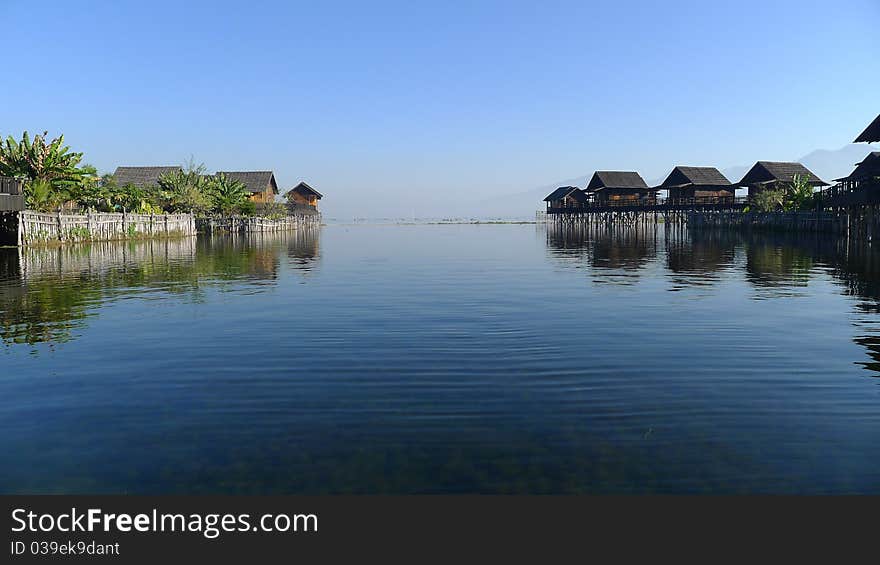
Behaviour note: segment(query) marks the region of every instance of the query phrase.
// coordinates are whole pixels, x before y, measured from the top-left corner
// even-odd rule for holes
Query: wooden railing
[[[880,204],[880,177],[856,182],[850,181],[842,182],[827,188],[819,193],[821,206],[831,208],[839,208],[861,206],[872,206]]]
[[[662,210],[715,207],[719,208],[730,207],[743,207],[749,202],[747,197],[724,196],[720,197],[668,198],[650,198],[613,200],[571,204],[560,207],[548,207],[546,211],[550,214],[564,214],[596,211],[629,209],[638,210]]]

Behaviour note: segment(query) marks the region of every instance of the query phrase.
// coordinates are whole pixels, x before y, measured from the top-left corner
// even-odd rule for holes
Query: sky
[[[304,2],[56,1],[0,0],[6,54],[0,92],[0,134],[19,136],[23,130],[64,134],[69,145],[102,171],[111,172],[116,166],[181,164],[192,158],[213,170],[274,170],[283,191],[304,179],[326,196],[320,203],[326,217],[440,217],[599,169],[639,170],[646,179],[662,176],[677,164],[731,166],[762,160],[791,160],[817,149],[840,147],[853,140],[880,111],[880,0],[796,1],[514,1]]]

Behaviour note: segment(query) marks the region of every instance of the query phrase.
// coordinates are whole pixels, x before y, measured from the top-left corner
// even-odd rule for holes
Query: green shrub
[[[256,204],[250,200],[246,200],[239,205],[238,210],[240,214],[248,216],[252,216],[256,214]]]
[[[213,212],[225,215],[229,215],[240,213],[244,214],[248,204],[253,204],[249,199],[250,193],[246,186],[241,182],[230,178],[223,173],[219,173],[206,179],[206,190],[211,201],[211,209]]]

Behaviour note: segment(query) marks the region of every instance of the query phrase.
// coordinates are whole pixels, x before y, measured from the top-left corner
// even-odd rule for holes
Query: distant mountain
[[[827,182],[849,175],[856,164],[860,162],[872,151],[880,151],[880,147],[875,147],[865,144],[851,144],[835,151],[825,150],[816,150],[798,160],[818,176]]]
[[[543,208],[543,198],[559,186],[574,186],[585,187],[591,174],[575,177],[549,184],[526,191],[485,200],[479,203],[473,213],[477,215],[516,218],[532,217],[535,211]],[[850,144],[836,150],[816,150],[794,160],[800,162],[822,179],[829,182],[847,175],[853,170],[855,164],[861,161],[872,151],[880,151],[880,144],[871,145],[863,144]],[[738,182],[754,164],[732,166],[720,169],[725,176],[733,182]],[[647,180],[649,185],[655,186],[663,182],[664,178]]]

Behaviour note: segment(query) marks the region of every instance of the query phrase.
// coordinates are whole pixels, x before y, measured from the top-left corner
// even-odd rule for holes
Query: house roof
[[[880,176],[880,151],[868,154],[864,160],[856,165],[855,169],[849,176],[835,180],[835,182],[846,180],[862,180]]]
[[[279,190],[272,171],[218,171],[217,174],[224,174],[229,178],[243,183],[252,194],[264,192],[267,186],[271,186],[274,194],[278,194]]]
[[[179,166],[160,166],[134,167],[122,166],[116,168],[114,175],[117,185],[122,187],[123,186],[131,185],[142,188],[148,186],[154,186],[158,184],[159,176],[169,173],[177,172],[183,169]]]
[[[870,143],[880,141],[880,114],[875,119],[855,141],[855,143],[865,142]]]
[[[596,171],[587,186],[586,191],[595,191],[603,189],[649,189],[643,178],[636,172],[608,171]]]
[[[308,184],[306,182],[302,181],[292,188],[289,192],[297,192],[307,194],[311,194],[315,195],[318,199],[322,199],[322,194],[317,191]]]
[[[744,186],[766,184],[776,182],[792,182],[795,176],[802,176],[807,178],[811,185],[818,186],[828,185],[808,169],[803,164],[796,162],[777,162],[759,161],[749,170],[737,186]]]
[[[579,188],[572,186],[564,186],[556,189],[546,197],[545,197],[544,201],[551,201],[560,200],[566,197],[576,191],[580,192]]]
[[[716,168],[712,167],[699,167],[677,166],[659,187],[663,189],[687,186],[696,186],[727,187],[731,185],[730,181]]]

